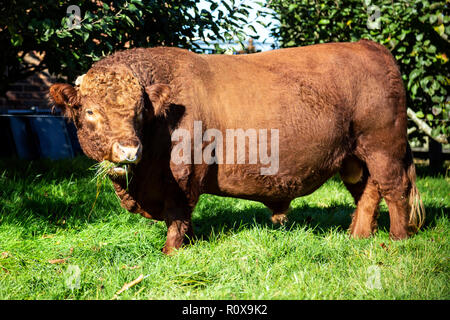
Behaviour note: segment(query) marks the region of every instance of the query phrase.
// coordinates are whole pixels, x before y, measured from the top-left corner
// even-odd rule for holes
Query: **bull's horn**
[[[85,74],[82,75],[77,77],[76,82],[75,80],[75,85],[78,86],[80,86],[82,82],[85,75]]]

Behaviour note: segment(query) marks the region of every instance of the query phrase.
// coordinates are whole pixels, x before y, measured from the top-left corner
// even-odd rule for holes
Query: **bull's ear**
[[[76,110],[79,108],[80,102],[79,96],[77,90],[72,86],[68,84],[57,83],[51,86],[49,90],[49,96],[50,100],[55,107],[60,108],[64,115],[65,116],[71,119],[75,119]]]
[[[149,86],[145,87],[145,91],[151,103],[153,110],[155,116],[164,115],[167,108],[170,104],[171,93],[171,89],[169,85],[165,84],[154,84]]]

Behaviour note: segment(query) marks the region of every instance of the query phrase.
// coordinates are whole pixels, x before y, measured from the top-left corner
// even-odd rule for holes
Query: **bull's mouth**
[[[95,170],[96,171],[95,176],[97,178],[103,179],[107,177],[108,176],[111,178],[115,178],[124,177],[128,179],[128,174],[130,173],[131,167],[130,169],[131,164],[125,163],[117,163],[106,160],[104,160],[100,162],[93,166],[93,170]]]
[[[122,177],[127,175],[130,171],[130,165],[128,164],[113,163],[116,165],[108,170],[108,175],[114,177]]]

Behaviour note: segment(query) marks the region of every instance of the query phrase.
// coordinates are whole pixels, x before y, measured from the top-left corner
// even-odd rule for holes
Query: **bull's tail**
[[[411,231],[415,233],[421,228],[424,223],[425,219],[425,209],[418,189],[416,185],[416,172],[411,149],[408,143],[407,147],[406,166],[407,176],[410,182],[409,199],[410,212],[409,217],[409,227]]]

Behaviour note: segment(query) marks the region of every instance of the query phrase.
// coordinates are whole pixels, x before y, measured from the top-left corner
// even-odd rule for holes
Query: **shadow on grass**
[[[273,224],[270,219],[271,215],[271,211],[267,208],[258,206],[253,208],[237,210],[231,207],[227,208],[220,208],[220,210],[214,210],[214,214],[194,216],[193,221],[195,233],[198,238],[208,239],[218,233],[233,233],[248,229],[251,229],[257,226],[274,230],[282,228],[289,229],[293,227],[301,227],[306,226],[314,230],[315,234],[331,229],[346,230],[351,220],[350,216],[354,209],[349,206],[338,206],[331,208],[305,207],[292,209],[288,215],[288,222],[283,226],[277,224]]]
[[[0,225],[5,224],[16,225],[20,226],[21,232],[25,237],[32,236],[43,233],[54,233],[59,230],[72,229],[80,229],[89,224],[93,224],[102,221],[108,221],[116,215],[114,214],[123,210],[120,206],[118,201],[114,202],[112,198],[94,200],[96,195],[91,193],[88,200],[84,201],[76,200],[66,200],[62,198],[51,197],[47,198],[41,197],[25,198],[19,203],[8,205],[4,205],[4,201],[0,201]],[[95,206],[93,207],[95,201]]]
[[[27,236],[42,232],[51,233],[60,229],[75,228],[85,224],[103,220],[112,211],[116,212],[122,210],[112,190],[107,190],[108,187],[103,185],[97,198],[97,188],[95,182],[90,182],[95,174],[89,169],[95,162],[86,157],[81,156],[74,159],[68,159],[55,161],[47,160],[30,161],[14,159],[0,159],[0,224],[7,224],[20,225],[22,233]]]
[[[335,230],[339,232],[347,232],[351,222],[351,217],[356,207],[349,205],[339,205],[326,208],[305,205],[298,207],[292,208],[288,215],[288,222],[283,226],[279,225],[275,225],[270,221],[271,214],[270,210],[261,205],[261,206],[237,210],[232,207],[222,208],[215,210],[208,210],[209,214],[202,214],[194,215],[193,221],[195,233],[198,238],[207,240],[217,234],[222,233],[235,233],[244,230],[253,228],[257,226],[274,230],[284,228],[288,230],[292,228],[304,228],[311,229],[313,233],[318,235],[327,233],[328,231]],[[426,220],[421,230],[423,231],[434,227],[438,219],[444,215],[448,218],[448,209],[447,211],[441,207],[430,206],[426,206]],[[378,230],[389,233],[390,224],[388,210],[380,210],[380,214],[378,220]]]
[[[17,179],[29,179],[32,177],[39,175],[40,178],[47,181],[51,181],[57,179],[61,180],[65,178],[84,178],[93,177],[93,172],[89,168],[93,166],[96,162],[84,156],[79,156],[73,159],[52,160],[48,159],[28,160],[9,158],[0,158],[0,175],[4,174],[8,177],[14,177]]]

